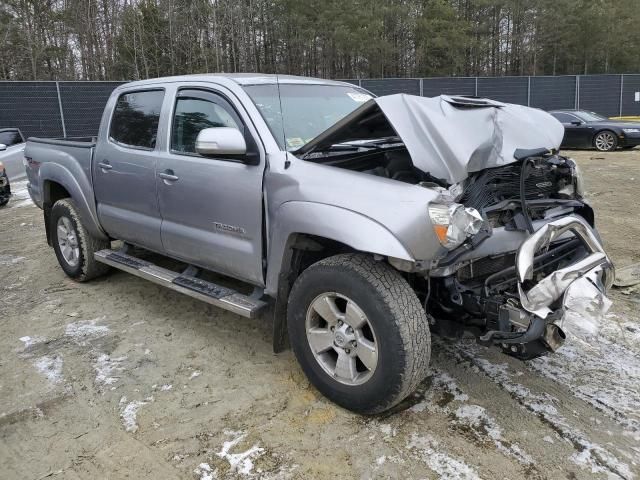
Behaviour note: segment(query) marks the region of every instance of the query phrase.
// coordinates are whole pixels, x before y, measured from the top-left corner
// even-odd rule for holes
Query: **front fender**
[[[51,204],[50,188],[47,188],[47,182],[52,182],[60,185],[65,188],[77,206],[83,224],[90,234],[95,237],[106,240],[108,237],[100,226],[95,205],[92,186],[83,171],[78,167],[79,172],[73,172],[65,166],[52,162],[46,162],[41,165],[39,173],[39,185],[44,204]]]
[[[270,235],[267,272],[266,293],[275,297],[277,290],[278,277],[282,267],[282,262],[291,237],[295,234],[309,234],[333,240],[347,245],[355,250],[412,261],[413,257],[405,246],[385,227],[369,217],[347,209],[327,204],[301,201],[290,201],[281,205],[275,213]]]

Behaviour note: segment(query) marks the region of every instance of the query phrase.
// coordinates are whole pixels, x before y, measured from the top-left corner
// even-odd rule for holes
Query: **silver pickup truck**
[[[400,94],[374,98],[369,92],[347,83],[288,76],[240,74],[171,77],[135,82],[118,87],[107,103],[96,139],[28,139],[25,152],[30,196],[44,212],[47,239],[67,276],[85,282],[114,267],[241,315],[254,317],[269,305],[273,316],[273,350],[282,351],[289,343],[309,380],[327,397],[350,410],[370,414],[387,410],[402,401],[427,376],[432,332],[455,337],[470,331],[482,344],[499,346],[505,353],[526,360],[560,348],[566,336],[562,325],[571,314],[575,326],[603,315],[610,302],[604,295],[612,283],[613,268],[594,229],[594,213],[584,199],[578,165],[557,153],[563,136],[563,125],[541,110],[476,98],[443,96],[429,99]]]

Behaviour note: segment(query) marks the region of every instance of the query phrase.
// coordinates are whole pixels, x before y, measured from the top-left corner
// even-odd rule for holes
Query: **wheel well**
[[[45,181],[43,187],[43,206],[45,229],[47,242],[51,247],[51,235],[49,222],[52,206],[59,200],[66,198],[70,198],[71,196],[65,187],[56,182],[50,181]]]
[[[609,132],[613,134],[617,142],[618,138],[616,132],[608,128],[604,128],[595,132],[592,138],[592,145],[595,145],[595,140],[598,135],[603,132]]]
[[[349,246],[340,242],[326,238],[308,234],[297,233],[290,236],[286,246],[278,281],[278,287],[275,305],[273,312],[273,351],[278,353],[286,349],[288,343],[286,326],[287,304],[290,291],[296,279],[306,268],[323,259],[342,253],[356,252],[356,250]]]

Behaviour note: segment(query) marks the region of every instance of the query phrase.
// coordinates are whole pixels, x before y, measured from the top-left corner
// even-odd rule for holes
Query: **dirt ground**
[[[355,415],[328,402],[307,382],[290,351],[275,356],[271,351],[270,319],[247,320],[118,271],[88,284],[76,284],[65,277],[45,239],[41,212],[29,202],[23,182],[9,205],[0,215],[0,479],[83,479],[350,478],[550,479],[631,478],[640,476],[640,293],[613,291],[614,305],[596,342],[586,343],[572,339],[555,355],[523,363],[465,340],[455,343],[434,338],[431,375],[398,412],[373,418]],[[640,151],[607,153],[570,152],[585,170],[588,194],[597,210],[597,222],[605,244],[618,267],[640,261]]]

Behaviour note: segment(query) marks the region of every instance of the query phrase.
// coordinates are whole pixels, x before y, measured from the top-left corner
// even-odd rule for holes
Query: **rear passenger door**
[[[109,124],[101,126],[100,138],[94,155],[93,168],[94,188],[100,222],[107,233],[113,237],[160,252],[163,251],[160,230],[161,221],[156,192],[156,163],[158,155],[157,139],[160,115],[165,92],[161,89],[148,89],[124,92],[117,98]]]
[[[169,128],[168,152],[159,159],[157,185],[162,223],[162,239],[165,250],[170,255],[188,262],[259,285],[263,285],[262,244],[262,188],[264,157],[258,150],[258,144],[243,118],[228,96],[209,88],[184,88],[177,91]],[[214,158],[200,156],[195,149],[196,138],[203,128],[229,127],[236,128],[244,134],[249,153],[261,157],[259,166],[242,163],[241,159],[221,156]]]

